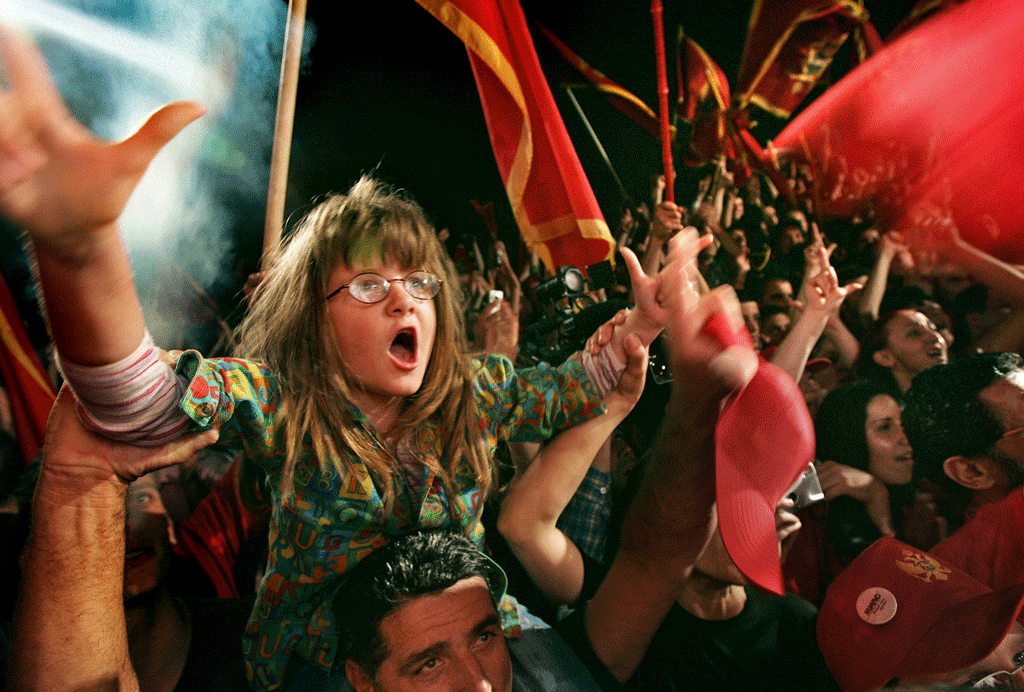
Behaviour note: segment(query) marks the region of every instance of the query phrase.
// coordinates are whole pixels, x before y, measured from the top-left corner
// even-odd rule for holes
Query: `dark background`
[[[514,233],[514,223],[494,159],[464,46],[450,32],[413,1],[395,0],[360,7],[359,13],[339,10],[334,3],[310,2],[309,17],[319,32],[300,85],[288,200],[290,209],[299,209],[314,196],[329,190],[342,190],[361,173],[376,168],[377,175],[411,191],[438,224],[456,233],[481,225],[468,201],[494,202],[502,228]],[[649,1],[633,0],[560,1],[520,0],[528,20],[543,24],[591,65],[637,95],[656,111],[654,43]],[[732,84],[738,71],[752,3],[748,0],[664,2],[668,59],[674,65],[674,38],[679,25],[717,61]],[[576,90],[576,96],[628,192],[638,199],[648,198],[649,176],[661,170],[660,144],[592,90]],[[552,89],[571,138],[610,226],[614,224],[622,195],[564,90],[555,82]],[[909,0],[869,0],[866,4],[883,38],[914,4]],[[754,134],[763,144],[785,123],[767,113],[756,111]],[[848,65],[845,50],[837,58],[830,78],[840,77]],[[669,69],[670,99],[675,95],[674,67]],[[680,171],[680,184],[685,184],[685,171]]]
[[[449,228],[456,239],[487,233],[469,200],[494,204],[503,240],[516,243],[518,234],[492,152],[480,103],[464,46],[450,31],[412,0],[387,0],[362,3],[308,0],[309,37],[312,41],[300,77],[286,206],[287,228],[324,193],[345,190],[366,171],[413,194],[439,228]],[[248,38],[242,51],[269,50],[262,77],[234,97],[232,117],[259,112],[265,135],[255,123],[222,127],[220,144],[243,154],[243,172],[205,165],[218,187],[214,200],[229,211],[221,221],[132,257],[145,306],[165,311],[164,324],[193,324],[210,316],[195,308],[207,299],[183,289],[181,278],[156,276],[170,265],[195,280],[232,324],[241,315],[240,290],[247,274],[258,269],[262,246],[272,114],[286,0],[254,0],[270,3],[282,26]],[[527,20],[543,24],[590,64],[657,109],[652,22],[648,0],[521,0]],[[674,66],[674,39],[679,25],[717,61],[732,84],[738,71],[753,0],[665,0],[664,20],[669,61]],[[576,90],[577,98],[628,192],[639,201],[648,198],[650,176],[661,171],[660,144],[593,90]],[[614,227],[623,197],[564,90],[555,82],[551,87],[567,128],[609,226]],[[17,230],[0,223],[0,268],[39,347],[47,342]],[[73,111],[86,122],[104,107],[106,89],[95,86],[88,68],[72,60],[56,72]],[[61,0],[113,21],[141,23],[161,0]],[[872,20],[883,37],[912,8],[913,0],[866,0]],[[211,44],[240,28],[239,10],[215,8],[216,0],[208,0],[211,25]],[[780,131],[785,122],[755,108],[753,134],[763,143]],[[849,57],[844,49],[810,100],[845,72]],[[216,326],[207,322],[191,345],[204,348]],[[687,199],[685,184],[697,174],[680,169],[677,199]],[[669,68],[670,99],[675,99],[674,68]],[[201,156],[215,160],[217,154],[207,146]],[[224,238],[208,247],[209,238]]]

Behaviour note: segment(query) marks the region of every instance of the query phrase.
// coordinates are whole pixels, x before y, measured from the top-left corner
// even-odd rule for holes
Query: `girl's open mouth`
[[[389,353],[394,361],[399,365],[405,367],[414,367],[417,362],[417,342],[416,333],[413,328],[408,328],[400,331],[393,340],[389,348]]]

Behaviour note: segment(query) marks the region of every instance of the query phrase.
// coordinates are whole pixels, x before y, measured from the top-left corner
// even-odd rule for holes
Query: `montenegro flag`
[[[552,271],[558,266],[570,265],[582,268],[611,258],[616,247],[569,137],[540,66],[531,35],[518,0],[416,0],[466,44],[486,120],[493,149],[512,209],[523,237]]]

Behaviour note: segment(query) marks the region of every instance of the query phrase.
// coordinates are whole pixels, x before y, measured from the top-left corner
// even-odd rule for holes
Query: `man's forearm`
[[[138,690],[129,659],[123,605],[123,558],[125,547],[125,485],[116,479],[89,483],[55,476],[44,467],[39,477],[33,507],[33,518],[15,613],[14,629],[7,675],[10,689],[19,692],[31,690]]]
[[[639,665],[653,636],[676,600],[712,530],[712,508],[714,501],[714,431],[720,404],[718,400],[701,397],[698,391],[689,399],[674,392],[663,431],[639,491],[626,517],[618,554],[593,599],[588,603],[585,614],[586,631],[593,650],[612,674],[621,682],[628,680]]]

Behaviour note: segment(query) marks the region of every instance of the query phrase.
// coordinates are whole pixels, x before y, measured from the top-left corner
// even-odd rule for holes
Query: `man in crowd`
[[[929,551],[937,557],[944,558],[993,589],[1024,582],[1024,464],[1024,365],[1019,355],[1008,353],[980,353],[919,373],[907,394],[902,422],[913,451],[916,475],[938,486],[940,511],[954,527],[967,519],[967,523]]]
[[[985,687],[1024,688],[1024,627],[1017,620],[1024,605],[1024,583],[994,591],[949,563],[889,537],[883,537],[866,549],[831,583],[817,619],[818,642],[829,668],[844,692],[872,692],[891,685],[923,689]]]

